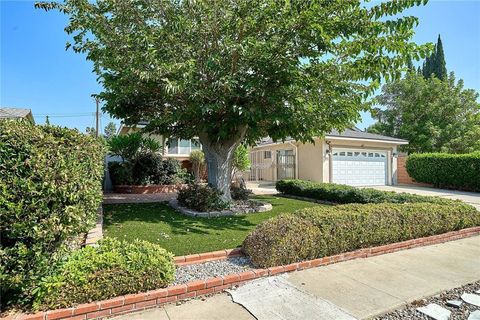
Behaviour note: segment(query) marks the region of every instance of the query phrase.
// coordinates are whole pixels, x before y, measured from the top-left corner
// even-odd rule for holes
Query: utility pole
[[[97,139],[99,135],[99,98],[97,97],[95,98],[96,102],[96,128],[95,135]]]

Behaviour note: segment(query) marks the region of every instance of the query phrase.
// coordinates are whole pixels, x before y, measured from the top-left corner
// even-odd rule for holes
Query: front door
[[[295,156],[292,150],[277,150],[277,180],[290,179],[295,179]]]

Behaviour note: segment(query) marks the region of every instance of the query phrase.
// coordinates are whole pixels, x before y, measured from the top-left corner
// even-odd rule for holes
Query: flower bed
[[[117,193],[140,194],[144,194],[167,193],[175,193],[187,187],[187,184],[175,184],[171,185],[144,185],[146,186],[140,185],[118,185],[114,186],[114,192]]]
[[[331,256],[263,269],[255,269],[248,271],[210,279],[193,281],[188,283],[140,293],[121,296],[111,299],[84,304],[68,308],[48,311],[29,315],[22,314],[7,317],[7,319],[84,319],[109,317],[160,306],[165,304],[208,294],[220,292],[232,287],[240,285],[249,280],[293,271],[306,269],[359,258],[363,258],[428,245],[436,244],[473,236],[480,234],[480,226],[452,232],[375,247],[363,249]],[[199,255],[176,257],[177,264],[187,260],[194,259],[198,263],[209,261],[217,255],[221,258],[226,258],[231,251],[238,255],[238,250],[226,250]]]

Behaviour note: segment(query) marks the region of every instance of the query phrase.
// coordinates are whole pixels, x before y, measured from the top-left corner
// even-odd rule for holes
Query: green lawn
[[[136,238],[149,241],[158,244],[177,255],[182,255],[212,251],[240,246],[248,233],[258,224],[265,220],[283,213],[292,212],[299,209],[319,205],[313,203],[273,196],[256,196],[257,199],[267,201],[273,205],[273,209],[268,212],[217,218],[196,218],[183,215],[176,212],[165,203],[125,204],[116,204],[104,205],[104,232],[106,236],[132,241]]]

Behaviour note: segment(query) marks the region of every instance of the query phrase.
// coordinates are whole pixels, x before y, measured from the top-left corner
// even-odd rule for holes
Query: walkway
[[[421,195],[432,196],[436,196],[444,198],[461,200],[475,207],[480,211],[480,193],[462,191],[442,189],[414,186],[416,185],[399,185],[395,186],[377,186],[372,188],[380,190],[388,191],[403,192]]]
[[[339,310],[359,319],[364,319],[390,311],[412,301],[473,282],[480,279],[480,235],[442,244],[411,249],[364,259],[359,259],[296,272],[279,276],[280,282],[291,287],[312,299],[322,303],[328,302]],[[265,278],[238,288],[232,295],[248,296],[256,303],[242,301],[243,307],[233,302],[228,294],[224,293],[205,298],[199,298],[177,305],[172,304],[159,308],[114,318],[118,320],[134,319],[151,320],[156,319],[165,320],[188,319],[255,319],[254,314],[259,319],[295,319],[287,315],[297,308],[305,309],[305,302],[296,303],[286,300],[279,303],[274,293],[267,295],[276,299],[268,300],[263,294],[266,286],[272,283],[272,278]],[[285,316],[279,315],[280,310],[285,308],[284,304],[288,304],[289,313]],[[328,319],[315,313],[304,319]],[[269,314],[275,314],[275,317],[265,317]],[[248,295],[244,293],[248,289]],[[313,310],[314,306],[308,306]]]

